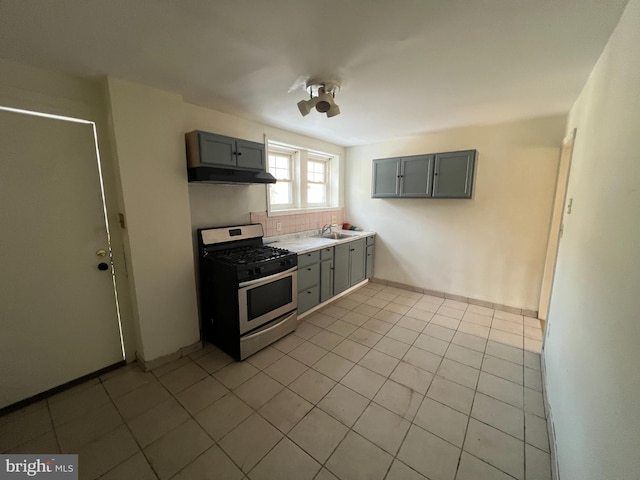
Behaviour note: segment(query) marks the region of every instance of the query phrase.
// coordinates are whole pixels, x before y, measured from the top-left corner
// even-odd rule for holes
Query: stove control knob
[[[254,273],[252,269],[247,269],[247,271],[246,271],[248,276],[254,275],[252,274]]]

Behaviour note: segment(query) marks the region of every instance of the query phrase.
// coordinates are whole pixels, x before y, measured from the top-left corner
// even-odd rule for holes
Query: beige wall
[[[570,114],[567,129],[578,128],[567,195],[573,199],[572,213],[565,216],[564,236],[561,240],[544,350],[547,395],[555,427],[560,478],[566,480],[637,479],[640,471],[640,372],[640,176],[640,0],[631,0]]]
[[[346,170],[346,221],[377,232],[375,274],[378,278],[525,309],[537,310],[559,155],[559,146],[564,133],[565,116],[554,116],[503,124],[455,129],[384,143],[347,149]],[[453,151],[477,148],[478,154],[473,198],[469,200],[433,199],[371,199],[372,159],[426,153]]]
[[[182,133],[182,100],[180,96],[109,77],[108,88],[115,152],[122,194],[129,254],[127,264],[134,297],[134,305],[141,336],[137,352],[146,362],[172,353],[199,340],[199,336],[189,210],[189,197],[186,174],[184,140]]]

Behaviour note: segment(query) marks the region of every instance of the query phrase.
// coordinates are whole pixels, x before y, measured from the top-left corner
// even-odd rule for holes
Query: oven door
[[[267,277],[240,283],[238,292],[240,333],[242,335],[296,309],[297,305],[297,266],[292,269]]]

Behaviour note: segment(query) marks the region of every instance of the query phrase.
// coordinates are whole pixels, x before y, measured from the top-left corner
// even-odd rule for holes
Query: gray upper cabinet
[[[244,168],[256,170],[266,170],[265,157],[265,149],[263,144],[238,139],[236,140],[237,152],[237,166],[240,168]]]
[[[471,198],[476,150],[418,155],[406,157],[373,160],[372,185],[372,198]]]
[[[436,154],[434,168],[433,192],[432,196],[435,198],[471,198],[476,150],[464,151]]]
[[[399,196],[400,190],[400,171],[401,159],[379,159],[373,161],[373,177],[372,196],[376,198],[395,197]]]
[[[433,155],[422,155],[403,158],[401,162],[400,185],[400,197],[419,197],[417,198],[429,197],[431,193],[431,187],[433,167]]]
[[[186,134],[188,153],[188,162],[190,167],[205,166],[211,166],[227,168],[266,171],[264,144],[201,131],[193,131]]]

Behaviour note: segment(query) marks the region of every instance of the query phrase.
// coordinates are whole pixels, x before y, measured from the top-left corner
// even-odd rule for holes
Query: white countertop
[[[285,249],[299,254],[308,252],[349,242],[359,238],[364,238],[370,236],[374,236],[375,232],[369,231],[335,230],[331,233],[340,233],[350,236],[347,238],[337,240],[318,237],[319,232],[316,230],[280,236],[266,237],[263,240],[264,244],[268,244],[276,247]]]

